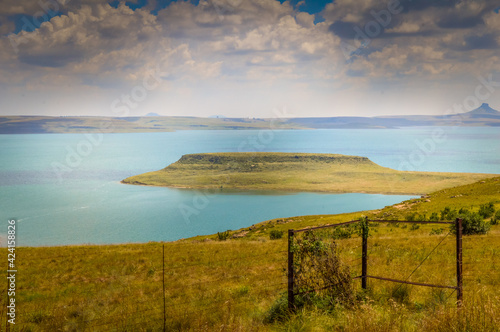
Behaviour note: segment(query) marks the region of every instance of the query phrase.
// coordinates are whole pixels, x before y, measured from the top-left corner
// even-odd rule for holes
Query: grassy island
[[[334,154],[284,153],[259,152],[261,153],[209,153],[184,155],[176,162],[161,170],[142,174],[125,179],[121,182],[127,184],[201,189],[277,190],[282,191],[348,193],[423,194],[446,188],[472,183],[479,180],[496,176],[489,174],[422,172],[399,171],[380,166],[366,157],[350,156]]]

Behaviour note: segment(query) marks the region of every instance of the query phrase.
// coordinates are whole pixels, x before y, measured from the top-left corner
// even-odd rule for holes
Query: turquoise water
[[[0,208],[5,229],[8,218],[18,218],[18,244],[31,246],[94,243],[98,244],[171,240],[243,227],[268,219],[300,215],[338,213],[380,208],[410,198],[406,196],[351,194],[325,194],[305,193],[291,194],[272,192],[213,192],[123,185],[118,182],[129,176],[162,168],[188,153],[251,151],[303,152],[334,153],[365,156],[383,166],[405,170],[500,173],[499,128],[444,128],[442,132],[432,134],[435,128],[411,128],[384,130],[248,131],[184,131],[168,133],[112,134],[87,136],[78,134],[0,135],[0,183],[1,197]],[[4,231],[0,231],[0,236],[5,237]]]

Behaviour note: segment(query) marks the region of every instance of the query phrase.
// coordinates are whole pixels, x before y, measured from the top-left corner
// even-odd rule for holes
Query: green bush
[[[427,221],[427,216],[425,213],[422,215],[418,214],[416,218],[417,221]]]
[[[430,221],[439,221],[439,217],[437,213],[435,212],[433,212],[430,217],[429,220]]]
[[[495,215],[491,218],[490,224],[493,225],[498,225],[498,224],[500,220],[500,210],[498,210]]]
[[[420,225],[415,223],[416,224],[412,224],[412,226],[410,228],[411,231],[418,230],[420,227]]]
[[[406,221],[415,221],[416,219],[416,213],[412,213],[414,214],[410,214],[406,215]]]
[[[224,241],[228,239],[230,235],[230,230],[228,230],[224,232],[217,232],[217,238],[215,238],[219,241]]]
[[[459,214],[456,209],[452,210],[448,207],[445,207],[441,212],[441,220],[455,220],[458,216]]]
[[[271,323],[279,321],[283,321],[287,318],[288,318],[291,312],[289,311],[288,306],[288,299],[287,294],[284,294],[278,298],[272,305],[271,307],[266,314],[266,316],[264,320],[265,323]]]
[[[430,235],[439,235],[443,233],[444,231],[444,229],[443,228],[439,228],[435,229],[433,227],[430,233]]]
[[[279,230],[271,230],[270,233],[270,239],[272,240],[281,239],[283,236],[284,232]]]
[[[490,225],[489,223],[485,221],[483,217],[477,212],[471,212],[466,209],[461,209],[458,218],[462,218],[462,234],[464,235],[485,234],[489,231]],[[456,234],[456,227],[454,223],[452,226],[452,231]]]
[[[495,211],[494,205],[493,202],[491,202],[489,203],[480,205],[479,212],[478,212],[483,218],[483,219],[492,217],[494,215]]]
[[[352,304],[354,300],[354,289],[349,265],[343,263],[340,258],[339,251],[334,240],[324,241],[312,231],[305,232],[302,238],[295,238],[292,246],[292,250],[294,254],[294,278],[295,290],[298,292],[309,292],[311,293],[303,294],[302,300],[307,304],[317,306],[318,301],[323,303],[327,302],[331,305],[341,304],[346,305]],[[318,290],[318,294],[311,291]]]

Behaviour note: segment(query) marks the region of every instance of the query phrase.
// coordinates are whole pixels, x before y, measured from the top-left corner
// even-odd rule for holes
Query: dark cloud
[[[336,21],[329,26],[329,31],[330,31],[336,35],[341,38],[350,39],[354,39],[356,34],[356,33],[354,29],[357,25],[354,23],[350,22]]]
[[[449,29],[468,29],[476,27],[476,26],[484,24],[482,16],[470,16],[458,17],[455,15],[449,15],[438,19],[437,24],[440,28]]]
[[[71,51],[62,53],[59,49],[55,52],[48,52],[44,54],[38,54],[34,55],[28,54],[21,54],[18,59],[23,63],[36,66],[45,67],[58,68],[66,66],[68,63],[80,60],[82,59],[82,54],[76,51]]]
[[[466,44],[465,49],[469,50],[486,49],[497,49],[499,46],[497,40],[496,40],[498,36],[496,35],[490,34],[486,34],[484,35],[475,35],[467,36],[465,39]]]

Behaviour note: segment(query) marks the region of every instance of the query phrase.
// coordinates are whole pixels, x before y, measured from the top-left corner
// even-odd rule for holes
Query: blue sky
[[[484,101],[500,110],[500,16],[496,0],[399,1],[353,0],[319,1],[233,0],[170,1],[166,0],[109,1],[93,0],[4,0],[0,12],[0,115],[73,115],[136,116],[152,112],[164,115],[208,116],[218,114],[235,117],[272,117],[276,108],[286,108],[291,116],[365,116],[407,114],[446,114],[457,105],[465,105],[464,112]],[[481,89],[484,81],[491,83]]]

